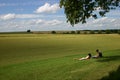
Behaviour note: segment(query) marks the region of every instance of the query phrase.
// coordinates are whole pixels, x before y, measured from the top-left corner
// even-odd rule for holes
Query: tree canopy
[[[73,26],[75,26],[73,25],[81,22],[82,23],[86,23],[86,20],[91,17],[95,18],[95,20],[98,16],[99,15],[103,17],[108,12],[112,9],[116,9],[112,7],[120,7],[119,4],[120,4],[120,0],[60,0],[60,5],[61,9],[63,6],[64,10],[65,14],[66,14],[67,22],[71,22],[69,23]],[[98,11],[99,13],[100,14],[96,14],[95,11]]]

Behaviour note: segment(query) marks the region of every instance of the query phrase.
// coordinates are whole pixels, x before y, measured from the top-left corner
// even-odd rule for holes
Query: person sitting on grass
[[[103,57],[102,52],[99,51],[99,49],[96,50],[97,55],[96,55],[91,58],[99,58]]]
[[[91,58],[91,54],[90,53],[85,57],[74,59],[77,60],[87,60]]]

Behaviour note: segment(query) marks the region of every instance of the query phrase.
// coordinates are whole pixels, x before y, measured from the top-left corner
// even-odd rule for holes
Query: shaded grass
[[[113,71],[109,72],[109,75],[104,77],[101,79],[99,80],[120,80],[120,65],[116,71]]]

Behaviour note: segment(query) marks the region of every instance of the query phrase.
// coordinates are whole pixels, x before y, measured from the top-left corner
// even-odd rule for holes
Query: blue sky
[[[104,17],[96,19],[89,19],[87,23],[86,24],[82,24],[80,23],[76,25],[73,27],[68,23],[66,23],[66,18],[63,9],[59,8],[59,0],[0,0],[0,32],[18,31],[25,31],[29,29],[35,31],[40,31],[63,30],[76,30],[93,29],[120,29],[120,10],[119,8],[113,11],[112,11],[105,16],[107,17]]]

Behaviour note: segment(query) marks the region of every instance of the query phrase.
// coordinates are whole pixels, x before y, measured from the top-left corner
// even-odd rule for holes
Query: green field
[[[74,34],[27,34],[0,34],[0,80],[120,80],[119,73],[120,75],[120,35],[116,34],[94,34],[92,35],[88,34],[86,35]],[[95,51],[96,49],[100,49],[103,53],[104,57],[100,59],[92,59],[84,61],[80,61],[74,60],[74,58],[78,58],[86,56],[89,52],[93,55],[96,55]]]

